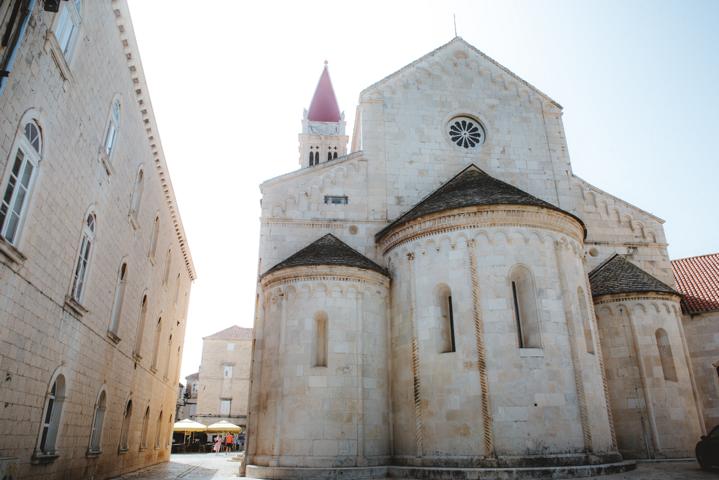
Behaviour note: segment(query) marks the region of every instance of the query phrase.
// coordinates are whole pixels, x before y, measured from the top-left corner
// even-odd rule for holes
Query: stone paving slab
[[[239,462],[231,461],[231,455],[209,453],[211,454],[192,454],[172,455],[171,462],[154,466],[146,469],[119,477],[115,480],[234,480],[238,478]],[[719,479],[719,471],[709,472],[702,471],[695,461],[683,461],[679,462],[641,462],[636,470],[612,475],[584,477],[588,480],[700,480]]]

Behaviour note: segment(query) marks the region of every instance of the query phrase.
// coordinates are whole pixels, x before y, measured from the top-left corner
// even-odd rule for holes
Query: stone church
[[[621,459],[689,457],[705,427],[681,321],[680,294],[675,290],[662,219],[599,189],[573,174],[562,122],[562,106],[459,37],[360,92],[350,143],[326,64],[299,133],[299,169],[263,182],[259,271],[246,475],[259,478],[408,476],[420,479],[448,468],[563,468],[580,476],[632,467]]]

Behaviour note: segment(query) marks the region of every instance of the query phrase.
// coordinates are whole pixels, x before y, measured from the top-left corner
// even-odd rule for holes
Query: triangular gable
[[[462,37],[457,36],[449,42],[439,47],[425,55],[371,85],[363,90],[359,95],[362,96],[370,92],[383,86],[400,75],[406,72],[451,46],[457,44],[461,44],[483,59],[489,62],[518,82],[557,107],[557,108],[562,109],[561,105],[546,94],[522,78],[463,39]]]
[[[640,293],[663,293],[679,295],[676,291],[639,267],[629,261],[621,255],[615,254],[594,269],[588,274],[593,297],[615,294]]]
[[[234,339],[241,340],[243,339],[248,340],[252,339],[252,328],[246,328],[240,327],[235,325],[205,337],[202,339],[220,339],[232,340]]]
[[[377,242],[387,233],[398,226],[423,216],[444,211],[473,206],[496,205],[524,205],[540,207],[561,212],[574,218],[584,227],[583,221],[575,216],[510,184],[491,176],[472,163],[418,203],[375,235]]]
[[[325,235],[269,269],[263,276],[282,269],[303,266],[310,266],[331,265],[346,266],[375,271],[384,275],[388,276],[387,270],[354,249],[331,234]]]

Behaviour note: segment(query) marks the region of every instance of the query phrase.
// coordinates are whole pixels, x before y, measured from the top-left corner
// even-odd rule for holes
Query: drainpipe
[[[0,95],[1,97],[8,82],[8,77],[12,71],[17,54],[19,45],[24,36],[27,25],[29,21],[30,15],[34,8],[36,0],[29,0],[23,9],[21,6],[20,14],[21,18],[18,33],[12,38],[11,43],[8,47],[10,52],[5,63],[0,69]],[[12,28],[12,23],[9,23],[8,28]]]

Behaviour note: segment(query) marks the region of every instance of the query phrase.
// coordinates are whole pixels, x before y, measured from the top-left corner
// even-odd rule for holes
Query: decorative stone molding
[[[190,279],[195,281],[196,273],[177,205],[174,192],[159,135],[157,124],[152,107],[147,85],[140,59],[139,51],[131,22],[130,15],[126,1],[120,0],[112,0],[112,6],[123,49],[134,86],[137,104],[140,110],[155,166],[163,191],[168,206],[169,212]]]
[[[593,298],[594,305],[602,305],[621,302],[634,301],[650,301],[654,300],[675,302],[678,304],[680,297],[678,294],[663,293],[647,292],[643,292],[639,293],[626,293],[605,295]]]
[[[353,267],[330,265],[320,265],[318,266],[305,266],[286,268],[269,274],[263,277],[261,281],[262,288],[266,291],[273,288],[306,282],[327,282],[331,281],[340,282],[349,282],[379,286],[385,288],[389,288],[389,279],[383,275],[373,271],[361,269]]]
[[[385,254],[398,246],[413,240],[442,233],[466,229],[474,229],[486,227],[526,227],[542,229],[564,234],[569,236],[581,245],[584,237],[584,229],[580,222],[571,216],[552,210],[531,206],[499,205],[475,206],[441,212],[424,216],[397,227],[379,240],[379,248]]]

